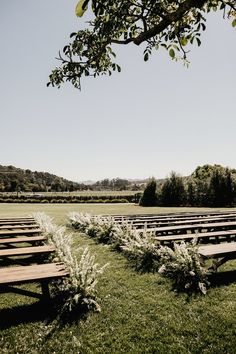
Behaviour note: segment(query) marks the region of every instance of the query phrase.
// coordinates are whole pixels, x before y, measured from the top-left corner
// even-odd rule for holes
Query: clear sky
[[[55,58],[59,50],[69,42],[69,34],[81,28],[86,18],[77,19],[73,11],[78,0],[0,0],[0,101],[0,164],[41,171],[46,171],[75,181],[94,180],[119,177],[128,178],[164,177],[173,170],[183,175],[191,174],[198,165],[218,163],[236,169],[236,114],[235,110],[236,94],[235,68],[236,64],[236,30],[218,14],[211,15],[207,24],[207,30],[202,37],[202,47],[192,48],[190,56],[191,64],[187,70],[181,63],[172,62],[165,52],[156,52],[146,64],[141,54],[143,49],[132,45],[128,47],[117,47],[118,61],[122,67],[122,73],[96,79],[90,78],[82,81],[82,93],[68,84],[60,89],[46,87],[50,71],[58,64]]]

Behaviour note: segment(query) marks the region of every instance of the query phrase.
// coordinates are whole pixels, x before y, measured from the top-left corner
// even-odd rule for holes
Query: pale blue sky
[[[89,179],[96,180],[108,177],[142,178],[152,176],[159,178],[164,177],[173,169],[183,175],[190,174],[198,165],[216,163],[236,169],[236,141],[235,137],[236,121],[235,104],[236,100],[235,77],[236,51],[236,32],[227,20],[223,20],[219,15],[210,16],[206,32],[202,37],[202,46],[191,50],[191,64],[188,70],[179,63],[172,62],[165,53],[156,52],[148,63],[144,63],[142,56],[142,48],[138,48],[133,45],[128,47],[117,47],[118,61],[122,67],[122,73],[96,79],[90,78],[82,81],[82,93],[68,85],[59,89],[46,87],[50,71],[58,64],[55,58],[64,45],[68,43],[70,33],[80,28],[85,19],[77,19],[73,13],[77,0],[0,0],[0,68],[1,72],[0,89],[0,125],[1,129],[0,148],[0,164],[50,172],[75,181],[80,181]]]

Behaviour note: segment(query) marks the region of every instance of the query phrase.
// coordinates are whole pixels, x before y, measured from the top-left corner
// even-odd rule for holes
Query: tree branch
[[[148,30],[143,32],[137,37],[132,41],[137,45],[139,45],[143,42],[157,35],[167,28],[171,23],[176,22],[182,19],[185,14],[193,8],[200,8],[208,1],[204,0],[186,0],[185,2],[181,3],[176,11],[172,13],[167,14],[163,20],[158,24],[154,26]]]

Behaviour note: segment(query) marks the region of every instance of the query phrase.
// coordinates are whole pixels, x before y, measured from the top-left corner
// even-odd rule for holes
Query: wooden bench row
[[[34,229],[18,230],[0,230],[0,237],[2,236],[17,235],[15,236],[20,235],[25,235],[40,234],[42,232],[41,229],[37,228],[32,228]]]
[[[21,243],[42,243],[42,242],[47,240],[48,239],[44,236],[40,236],[42,235],[38,236],[24,236],[18,237],[4,238],[0,238],[0,245],[12,244]]]
[[[36,224],[30,224],[26,225],[22,224],[18,224],[12,225],[7,224],[3,225],[0,225],[0,231],[5,230],[24,229],[23,230],[39,228],[40,227]]]
[[[144,221],[145,220],[171,220],[175,219],[176,220],[194,218],[200,218],[217,216],[228,215],[236,215],[236,211],[229,210],[229,211],[208,212],[196,213],[195,212],[189,213],[190,212],[176,214],[177,213],[153,214],[147,214],[125,215],[103,215],[101,216],[108,217],[112,217],[113,219],[118,221],[121,220],[133,221],[138,220]]]
[[[209,268],[214,270],[215,271],[222,265],[228,261],[236,258],[236,242],[232,242],[234,243],[225,243],[214,245],[211,244],[209,245],[200,246],[198,250],[199,253],[203,260],[209,259],[213,259],[213,262],[211,267]]]
[[[186,233],[198,233],[206,231],[226,230],[233,229],[236,227],[236,221],[232,221],[230,222],[224,222],[212,223],[189,225],[171,226],[146,229],[147,232],[157,235],[179,234],[184,231]],[[145,229],[139,229],[138,228],[137,232],[142,233],[145,231]]]
[[[231,213],[229,214],[223,214],[207,216],[203,216],[195,217],[197,216],[181,217],[182,218],[177,217],[173,217],[169,218],[165,217],[157,217],[143,218],[125,219],[115,220],[118,224],[124,222],[128,223],[132,223],[134,225],[138,224],[151,223],[174,223],[172,222],[181,223],[191,221],[197,222],[197,220],[202,221],[209,219],[209,220],[226,219],[236,219],[236,213]]]
[[[0,251],[0,259],[6,257],[12,257],[30,255],[34,255],[38,254],[42,256],[43,255],[51,253],[55,251],[55,247],[50,245],[43,245],[45,246],[21,247],[12,248],[2,249]]]
[[[236,221],[236,215],[233,216],[225,217],[205,218],[197,219],[192,219],[173,221],[161,221],[159,222],[155,221],[135,222],[127,223],[133,226],[132,227],[139,229],[140,228],[148,228],[167,227],[172,226],[191,225],[198,224],[211,223],[209,222],[214,223],[222,221],[222,222],[235,221]]]
[[[171,235],[165,236],[154,236],[153,239],[157,241],[162,245],[164,244],[168,244],[179,241],[190,241],[194,239],[198,239],[198,242],[202,240],[208,240],[208,241],[212,240],[219,243],[221,239],[225,240],[226,237],[229,241],[233,236],[235,239],[236,235],[236,229],[232,229],[234,230],[221,231],[209,232],[204,233],[188,234]]]
[[[67,276],[70,274],[63,263],[49,263],[47,264],[40,264],[24,266],[11,267],[5,268],[0,268],[0,290],[3,292],[14,292],[23,295],[39,298],[45,300],[49,299],[50,295],[48,285],[49,281]],[[26,283],[31,283],[33,282],[40,282],[42,290],[42,295],[28,290],[23,290],[12,286],[21,284]]]
[[[8,259],[13,266],[9,267],[6,265],[0,268],[0,291],[10,291],[25,295],[39,297],[39,294],[13,287],[11,286],[23,283],[39,281],[42,286],[42,297],[49,296],[48,282],[53,279],[69,275],[63,263],[51,263],[41,264],[44,256],[46,256],[55,251],[55,247],[50,245],[42,245],[42,242],[46,240],[46,238],[36,224],[34,219],[30,218],[26,220],[25,218],[9,219],[2,221],[0,228],[0,256],[0,260],[6,264],[4,260]],[[36,261],[37,258],[37,264],[29,264]],[[23,263],[23,265],[15,265]]]

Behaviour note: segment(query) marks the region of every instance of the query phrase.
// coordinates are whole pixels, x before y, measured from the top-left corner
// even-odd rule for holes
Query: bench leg
[[[214,260],[211,267],[210,266],[209,270],[217,271],[218,268],[229,260],[231,260],[234,258],[229,256],[227,257],[228,256],[224,257],[220,259]]]
[[[46,300],[50,300],[50,295],[48,281],[42,281],[41,283],[42,291],[43,299]]]

